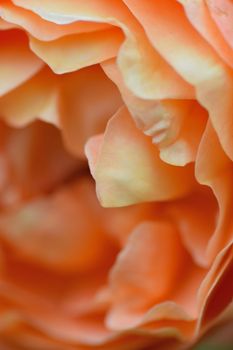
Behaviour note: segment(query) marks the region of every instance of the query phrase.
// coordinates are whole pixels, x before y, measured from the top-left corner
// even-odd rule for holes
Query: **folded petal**
[[[160,160],[158,152],[153,146],[149,138],[142,134],[137,128],[126,109],[122,109],[109,121],[105,134],[102,139],[98,138],[90,139],[86,147],[86,153],[89,159],[89,163],[91,167],[92,174],[96,181],[97,187],[97,194],[103,206],[122,206],[140,202],[158,200],[165,200],[175,198],[185,194],[194,186],[194,181],[192,173],[192,167],[189,166],[182,168],[169,165]]]
[[[233,99],[233,79],[231,70],[220,58],[213,49],[197,32],[191,25],[186,16],[182,6],[178,3],[174,1],[162,0],[152,4],[150,1],[139,2],[134,0],[126,0],[124,1],[142,24],[153,46],[161,55],[184,79],[195,87],[197,92],[197,98],[201,105],[205,107],[209,113],[209,116],[218,135],[220,142],[224,149],[231,159],[233,159],[232,128],[233,121],[232,117]]]
[[[207,115],[206,111],[194,100],[176,99],[176,93],[172,94],[167,93],[155,96],[156,99],[141,98],[136,95],[126,86],[114,59],[102,62],[102,66],[107,75],[113,80],[120,90],[125,103],[137,125],[146,135],[151,136],[153,143],[159,146],[161,159],[170,164],[182,166],[195,160],[196,154],[200,139],[206,123]],[[159,94],[161,91],[161,86],[158,82]],[[166,99],[173,96],[173,99]],[[163,80],[164,83],[164,75]]]
[[[69,35],[77,33],[90,32],[98,30],[104,29],[109,26],[103,23],[87,22],[83,22],[73,23],[65,25],[61,25],[45,20],[36,14],[31,11],[18,6],[16,6],[11,3],[5,3],[1,5],[1,17],[12,24],[12,26],[19,26],[23,29],[28,33],[39,40],[44,41],[48,41],[57,39],[66,35]]]
[[[124,324],[129,325],[135,323],[151,305],[157,301],[166,298],[176,278],[182,259],[182,246],[176,231],[170,224],[162,222],[158,223],[149,222],[142,224],[136,228],[130,237],[125,247],[119,255],[110,273],[110,290],[113,306],[108,315],[108,323],[112,328],[124,327]]]
[[[118,109],[123,104],[119,92],[115,86],[104,73],[98,65],[86,68],[74,73],[62,76],[60,80],[60,99],[59,104],[60,120],[60,124],[65,143],[68,149],[74,154],[78,156],[83,156],[84,149],[84,145],[88,138],[96,134],[102,133],[108,120]]]
[[[196,165],[196,176],[198,181],[203,184],[211,187],[218,203],[219,209],[219,214],[218,214],[216,227],[209,242],[206,257],[208,261],[213,260],[217,253],[225,247],[232,239],[232,220],[231,209],[233,201],[232,181],[233,177],[233,170],[231,161],[224,152],[220,144],[216,133],[210,123],[209,123],[204,134],[198,153]]]
[[[32,77],[36,73],[40,70],[43,64],[41,60],[36,57],[29,49],[26,35],[17,30],[5,30],[0,32],[0,42],[1,46],[0,65],[0,74],[1,78],[0,85],[0,96],[3,95],[18,86]]]
[[[221,14],[219,17],[217,14],[219,8],[219,13],[221,13],[219,1],[218,2],[210,1],[187,1],[181,0],[178,2],[182,3],[186,12],[188,19],[197,30],[217,52],[222,59],[233,68],[233,51],[225,40],[218,27],[212,17],[211,12],[208,8],[208,2],[211,9],[211,5],[215,10],[212,12],[221,19]],[[225,11],[228,13],[229,17],[229,11]]]
[[[93,33],[84,33],[71,35],[49,42],[43,42],[31,37],[30,40],[30,46],[33,52],[49,65],[55,73],[61,74],[73,71],[85,67],[96,64],[103,61],[116,56],[120,45],[123,39],[123,35],[120,29],[116,28],[111,28],[113,29],[97,31]]]

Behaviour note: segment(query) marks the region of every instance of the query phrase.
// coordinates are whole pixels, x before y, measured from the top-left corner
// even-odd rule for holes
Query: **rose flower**
[[[233,269],[233,224],[232,220],[233,194],[233,141],[232,135],[233,113],[233,3],[229,0],[155,0],[42,0],[0,0],[0,73],[2,78],[0,82],[0,256],[1,266],[0,289],[0,347],[4,349],[72,350],[103,349],[110,350],[189,349],[214,328],[232,323]]]

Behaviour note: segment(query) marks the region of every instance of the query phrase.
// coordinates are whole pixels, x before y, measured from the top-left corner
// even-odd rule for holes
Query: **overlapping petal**
[[[178,349],[194,342],[213,325],[232,318],[232,202],[232,117],[233,97],[232,4],[230,0],[212,1],[159,0],[155,2],[130,0],[29,0],[3,0],[0,5],[1,52],[0,59],[0,137],[0,237],[1,243],[0,304],[0,345],[8,349],[86,349]],[[84,143],[90,169],[96,183],[97,194],[102,206],[115,208],[102,208],[95,197],[94,186],[88,174],[84,151]]]

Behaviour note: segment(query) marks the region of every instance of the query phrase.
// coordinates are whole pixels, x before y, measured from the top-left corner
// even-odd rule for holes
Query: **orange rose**
[[[142,0],[43,0],[1,0],[0,5],[1,52],[0,59],[0,113],[2,117],[0,149],[0,228],[1,250],[0,319],[0,345],[7,349],[151,349],[179,349],[194,344],[205,331],[217,324],[232,321],[233,271],[232,231],[233,179],[232,124],[233,92],[233,6],[230,0],[201,1],[189,0]],[[98,199],[104,208],[98,204],[88,170],[85,153],[95,182]]]

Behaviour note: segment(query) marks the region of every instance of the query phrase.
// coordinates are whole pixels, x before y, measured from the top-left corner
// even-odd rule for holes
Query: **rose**
[[[193,336],[193,327],[199,332],[227,306],[232,295],[232,290],[223,299],[223,303],[218,307],[220,291],[225,291],[231,270],[231,175],[231,134],[225,125],[230,125],[231,98],[231,33],[229,27],[231,13],[228,1],[217,3],[158,1],[155,6],[149,2],[125,1],[125,6],[121,1],[76,2],[72,1],[59,3],[17,0],[11,3],[7,2],[1,5],[3,21],[1,25],[3,29],[21,27],[29,33],[30,48],[57,73],[64,73],[83,68],[74,73],[58,77],[46,68],[27,81],[43,65],[27,48],[24,35],[17,29],[2,32],[2,39],[5,43],[4,72],[14,69],[17,74],[12,75],[6,74],[8,81],[3,84],[3,96],[0,101],[1,114],[10,125],[23,125],[37,117],[60,126],[67,146],[77,156],[82,156],[83,144],[91,134],[102,131],[105,122],[122,103],[118,92],[96,64],[100,62],[107,75],[117,84],[131,117],[123,106],[109,122],[104,136],[99,136],[90,140],[86,148],[93,176],[96,180],[98,197],[105,206],[120,206],[145,201],[174,201],[163,205],[158,204],[159,217],[149,217],[150,222],[136,228],[111,270],[109,284],[102,293],[102,301],[108,304],[106,318],[108,328],[115,329],[134,325],[136,333],[149,323],[147,311],[151,303],[158,308],[151,320],[157,338],[156,324],[161,333],[165,327],[174,326],[171,319],[166,324],[155,321],[156,317],[161,317],[163,321],[171,316],[171,309],[161,306],[160,300],[170,300],[169,290],[174,286],[174,280],[185,253],[178,242],[170,221],[175,222],[184,246],[190,255],[201,276],[197,283],[199,291],[202,278],[205,278],[201,288],[200,306],[192,316],[194,325],[180,333],[188,339]],[[159,260],[158,271],[149,268],[157,252],[148,250],[156,238],[155,232],[164,232],[164,241],[159,240],[156,244],[176,257],[173,265],[169,259],[167,268],[162,256]],[[136,263],[146,251],[147,260],[140,275],[140,281],[144,280],[145,286],[141,288],[124,273],[128,268],[132,275],[140,268]],[[193,162],[195,162],[195,175],[198,182],[211,187],[219,206],[217,226],[213,225],[217,214],[213,198],[194,179]],[[19,241],[10,244],[29,258],[35,254],[35,243],[22,248]],[[16,33],[21,53],[17,62],[14,57],[13,44]],[[59,270],[68,263],[63,252],[58,250]],[[201,201],[211,210],[206,219],[201,213]],[[7,226],[8,220],[4,216],[3,229],[11,237],[12,227]],[[150,276],[155,276],[154,280],[160,281],[160,288],[151,282]],[[26,197],[35,195],[34,191],[26,189]],[[149,221],[144,216],[145,208],[139,221]],[[41,205],[35,204],[34,210],[40,212]],[[184,292],[190,304],[194,299]],[[130,215],[127,211],[125,222],[130,222]],[[49,263],[45,256],[39,264]],[[126,39],[123,43],[122,33],[117,27],[121,28]],[[152,138],[154,145],[141,131]],[[94,94],[93,104],[94,108],[89,107]],[[136,122],[138,130],[133,122],[131,116]],[[218,96],[223,96],[219,104]]]

